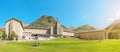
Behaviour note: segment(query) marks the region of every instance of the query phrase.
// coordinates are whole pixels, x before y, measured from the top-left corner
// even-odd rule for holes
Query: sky
[[[4,27],[5,26],[5,22],[11,18],[15,18],[20,20],[21,21],[26,24],[29,24],[33,22],[39,18],[43,15],[53,16],[54,18],[58,18],[61,24],[67,26],[67,27],[70,26],[80,26],[86,24],[88,24],[97,28],[105,28],[115,21],[116,20],[120,18],[120,0],[0,0],[0,27]]]

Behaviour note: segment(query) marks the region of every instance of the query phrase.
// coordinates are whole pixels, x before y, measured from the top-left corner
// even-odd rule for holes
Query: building
[[[107,39],[108,35],[107,37],[105,30],[93,30],[91,31],[87,31],[76,33],[75,36],[77,38],[87,40],[96,40]]]
[[[11,35],[10,35],[12,31],[14,31],[16,35],[16,39],[19,40],[47,40],[55,38],[59,36],[59,37],[62,36],[66,36],[73,37],[74,36],[74,32],[70,33],[72,32],[64,32],[63,29],[58,21],[56,21],[56,25],[54,27],[48,28],[34,27],[29,27],[26,25],[25,25],[20,21],[14,18],[9,19],[7,22],[6,20],[6,25],[5,30],[7,35],[7,39],[10,39],[11,37]]]
[[[75,34],[74,32],[68,31],[64,31],[63,33],[62,31],[63,37],[66,37],[71,38],[72,37],[73,38]]]
[[[117,20],[110,25],[106,28],[102,30],[95,30],[89,31],[79,32],[75,33],[75,37],[81,39],[92,40],[105,39],[120,39],[120,19],[118,20]]]

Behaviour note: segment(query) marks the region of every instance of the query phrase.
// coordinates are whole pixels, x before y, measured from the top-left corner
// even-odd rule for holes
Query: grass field
[[[60,38],[52,40],[37,41],[41,44],[40,45],[39,47],[35,47],[31,46],[33,42],[16,42],[4,41],[0,41],[1,42],[8,42],[5,44],[0,44],[0,52],[120,52],[120,42],[119,38],[118,40],[102,40],[101,42],[98,40],[81,40],[69,38]]]

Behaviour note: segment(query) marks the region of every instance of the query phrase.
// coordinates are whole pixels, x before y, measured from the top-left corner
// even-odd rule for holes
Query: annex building
[[[73,37],[74,36],[74,32],[64,31],[62,27],[61,26],[61,25],[57,20],[55,26],[54,26],[50,28],[33,27],[28,27],[28,26],[24,24],[20,21],[14,18],[9,19],[7,22],[6,20],[6,25],[5,30],[7,35],[7,39],[10,39],[11,35],[10,35],[12,31],[14,31],[16,35],[16,39],[19,40],[47,40],[52,39],[58,37]]]
[[[75,33],[75,37],[80,39],[89,40],[96,40],[109,39],[120,39],[120,20],[117,20],[114,22],[106,28],[105,29],[97,30],[93,30],[89,31],[79,32]]]

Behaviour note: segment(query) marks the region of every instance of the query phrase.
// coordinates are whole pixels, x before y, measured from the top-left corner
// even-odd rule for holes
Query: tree
[[[3,40],[5,40],[7,36],[7,33],[6,35],[5,30],[2,35]]]
[[[16,35],[14,31],[12,31],[10,35],[11,35],[11,40],[15,40],[13,39],[16,38]]]

